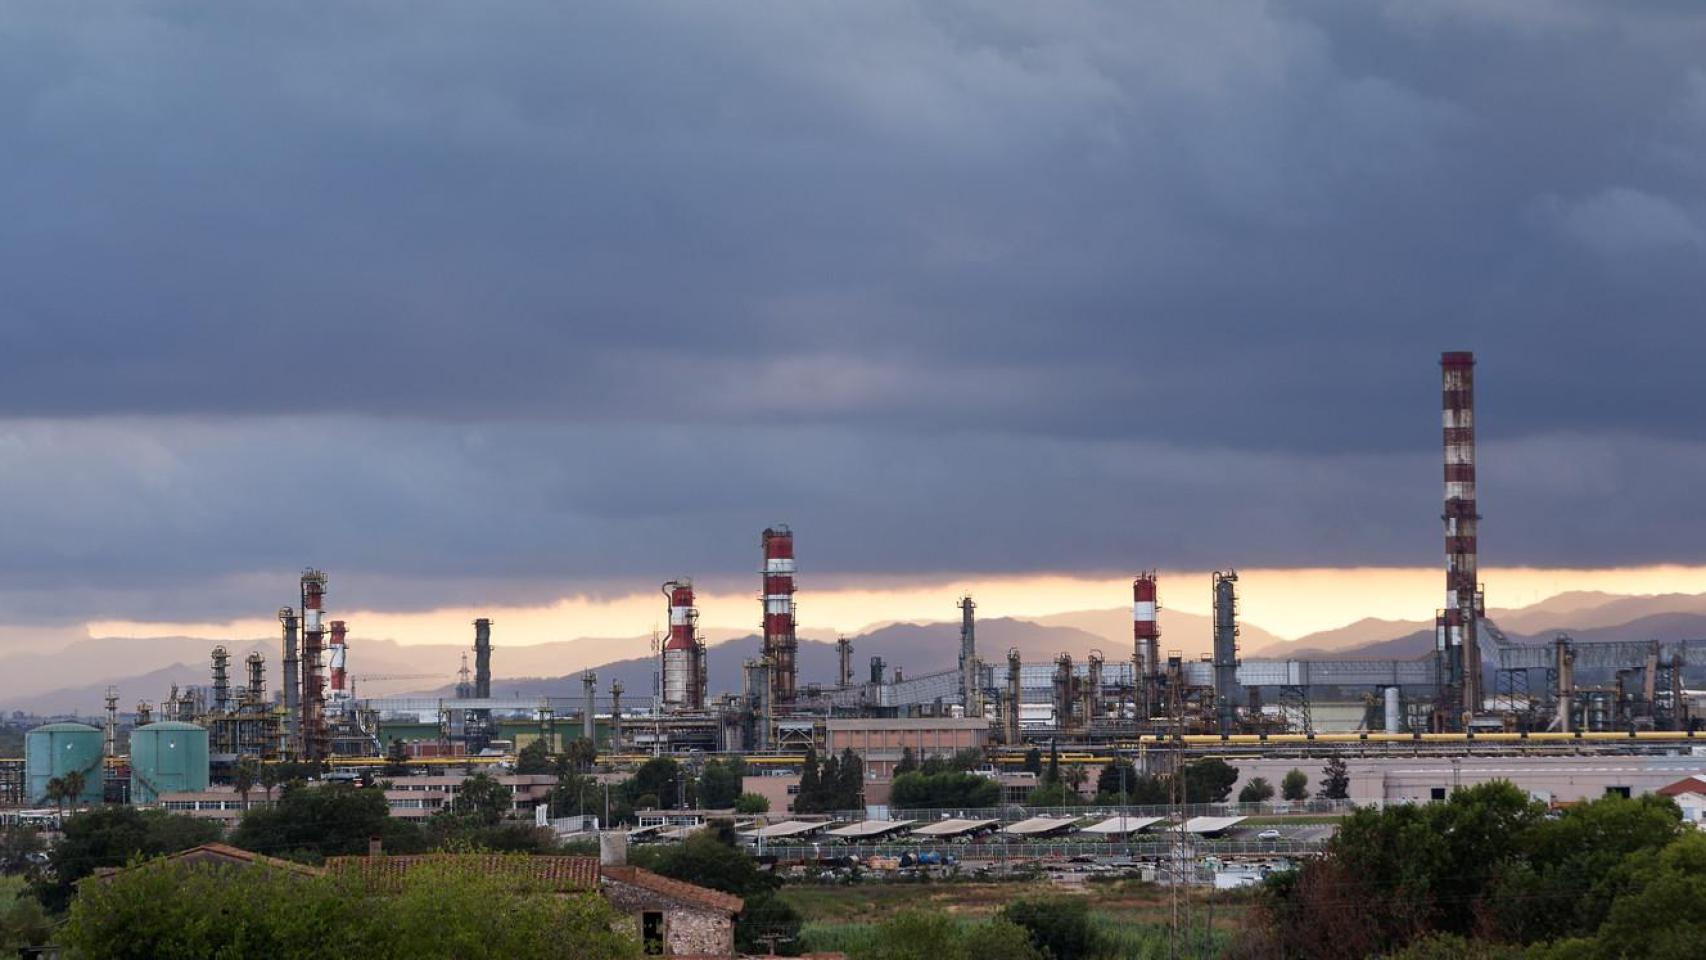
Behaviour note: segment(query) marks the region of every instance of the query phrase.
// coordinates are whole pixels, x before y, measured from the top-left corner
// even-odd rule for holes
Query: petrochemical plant
[[[41,804],[52,781],[76,783],[85,802],[124,798],[144,804],[165,793],[204,789],[243,762],[426,760],[501,754],[536,735],[560,750],[572,739],[588,738],[601,755],[709,754],[786,755],[837,747],[828,729],[838,721],[902,722],[932,717],[971,730],[997,761],[1039,743],[1084,750],[1313,743],[1412,744],[1453,751],[1472,743],[1599,742],[1611,749],[1642,749],[1695,736],[1683,674],[1706,663],[1706,641],[1578,642],[1564,635],[1541,645],[1510,642],[1485,615],[1485,592],[1478,578],[1473,355],[1461,351],[1442,354],[1445,595],[1435,618],[1435,650],[1421,659],[1251,659],[1240,656],[1237,572],[1213,573],[1211,654],[1197,660],[1164,650],[1158,616],[1162,585],[1155,571],[1140,572],[1132,581],[1132,649],[1116,657],[1059,655],[1049,662],[1026,663],[1016,649],[987,658],[976,642],[976,602],[962,596],[957,666],[918,675],[872,657],[867,675],[855,677],[852,642],[838,641],[836,675],[801,681],[796,630],[796,536],[785,525],[761,533],[761,655],[744,662],[739,692],[712,692],[692,581],[681,577],[662,584],[669,630],[652,651],[656,668],[650,697],[625,699],[620,682],[600,693],[593,671],[581,674],[579,697],[507,698],[493,696],[493,620],[473,621],[471,676],[465,655],[454,697],[359,697],[353,687],[348,623],[326,618],[330,579],[316,568],[302,572],[296,604],[279,609],[281,683],[269,693],[266,657],[248,655],[236,684],[226,647],[212,648],[208,684],[137,705],[127,756],[117,750],[118,698],[108,697],[105,729],[76,723],[53,723],[28,733],[21,800]],[[1326,702],[1363,704],[1365,718],[1350,731],[1317,729],[1313,707]]]

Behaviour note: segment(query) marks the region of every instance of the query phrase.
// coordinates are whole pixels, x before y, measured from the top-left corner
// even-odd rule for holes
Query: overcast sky
[[[824,584],[878,574],[1428,565],[1440,562],[1439,350],[1477,351],[1485,562],[1546,567],[1705,562],[1706,13],[1698,3],[745,3],[0,3],[0,625],[56,627],[91,619],[206,620],[261,614],[289,600],[302,564],[362,578],[369,607],[541,602],[571,592],[620,592],[684,573],[738,585],[758,568],[758,530],[782,520],[796,527],[802,570]]]

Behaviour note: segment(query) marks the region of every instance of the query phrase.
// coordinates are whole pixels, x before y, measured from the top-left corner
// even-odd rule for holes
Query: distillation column
[[[853,648],[851,640],[845,636],[839,636],[836,642],[838,661],[838,689],[848,689],[852,684],[852,660]]]
[[[1575,686],[1573,672],[1575,655],[1571,641],[1567,636],[1560,635],[1554,639],[1556,688],[1555,697],[1557,714],[1555,724],[1560,732],[1572,732],[1573,705]]]
[[[1237,573],[1229,570],[1224,573],[1217,571],[1213,574],[1213,670],[1218,730],[1222,734],[1235,732],[1237,708],[1239,699],[1237,681],[1237,639],[1239,632],[1237,621],[1236,591]]]
[[[1484,614],[1483,599],[1478,581],[1476,472],[1473,379],[1474,358],[1471,352],[1443,352],[1441,359],[1443,402],[1444,511],[1446,562],[1446,601],[1436,627],[1436,652],[1441,660],[1441,709],[1451,727],[1481,711],[1481,667],[1478,640],[1479,621]]]
[[[970,595],[961,597],[958,606],[962,615],[959,661],[961,684],[962,703],[966,717],[983,717],[982,691],[979,683],[980,665],[976,654],[975,635],[975,603]]]
[[[589,669],[583,672],[582,679],[584,694],[583,726],[582,735],[590,744],[596,744],[595,699],[595,690],[597,679],[595,673]]]
[[[347,670],[347,626],[344,620],[335,620],[330,622],[329,663],[329,699],[335,713],[342,714],[349,708],[351,693],[348,687]]]
[[[1020,651],[1016,647],[1009,650],[1007,656],[1006,712],[1004,717],[1005,725],[1005,744],[1011,747],[1020,743],[1022,703],[1022,660]]]
[[[662,589],[668,601],[669,635],[661,650],[662,698],[666,710],[700,712],[705,708],[704,673],[704,646],[696,628],[698,616],[691,579],[682,578],[664,583]]]
[[[301,752],[299,717],[300,713],[300,682],[298,636],[299,621],[295,609],[283,606],[278,613],[283,635],[282,661],[283,665],[282,691],[283,703],[285,709],[282,754],[291,757],[299,756]]]
[[[793,536],[786,524],[764,530],[762,537],[764,564],[763,593],[763,657],[770,662],[771,695],[767,699],[772,710],[790,707],[795,698],[797,641],[795,631],[795,558]]]
[[[1160,658],[1156,573],[1146,571],[1133,581],[1134,663],[1139,686],[1137,693],[1142,719],[1146,720],[1155,716],[1161,708],[1161,688],[1163,667]]]
[[[475,628],[475,652],[474,697],[478,699],[489,699],[491,695],[491,659],[492,655],[491,634],[492,619],[480,618],[472,622]]]
[[[324,680],[322,674],[323,639],[325,634],[323,602],[327,579],[324,573],[314,569],[306,569],[301,576],[301,596],[303,616],[302,683],[300,724],[303,738],[303,757],[312,762],[326,757],[324,718]]]

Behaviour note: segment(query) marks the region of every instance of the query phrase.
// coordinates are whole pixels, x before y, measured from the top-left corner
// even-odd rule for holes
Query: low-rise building
[[[971,749],[982,750],[990,744],[990,727],[988,719],[957,717],[909,717],[905,718],[830,718],[825,723],[825,744],[827,753],[839,755],[843,750],[851,750],[862,759],[868,775],[888,779],[909,748],[919,761],[932,756],[950,756],[960,751]]]
[[[1696,827],[1706,827],[1706,774],[1694,774],[1684,779],[1660,788],[1655,793],[1671,798],[1678,806],[1684,821]]]

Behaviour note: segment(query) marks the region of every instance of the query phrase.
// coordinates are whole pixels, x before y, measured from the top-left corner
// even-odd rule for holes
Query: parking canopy
[[[1059,818],[1040,816],[1027,819],[1007,826],[1003,832],[1011,835],[1029,837],[1037,837],[1054,835],[1071,831],[1078,822],[1077,818],[1069,817]]]
[[[932,823],[914,830],[913,835],[937,838],[959,836],[985,830],[997,825],[1000,821],[992,820],[949,819]]]
[[[1230,817],[1210,817],[1204,816],[1192,818],[1185,823],[1184,830],[1189,833],[1201,835],[1212,835],[1224,832],[1247,818],[1242,816]]]
[[[1127,835],[1143,831],[1155,824],[1164,821],[1164,817],[1132,817],[1120,816],[1110,818],[1083,828],[1082,832],[1089,834],[1110,835]]]
[[[769,840],[783,838],[803,837],[828,828],[831,824],[827,822],[813,822],[790,820],[768,825],[742,835],[751,838]]]
[[[911,820],[865,820],[827,831],[828,836],[854,840],[875,838],[902,831],[917,821]]]

